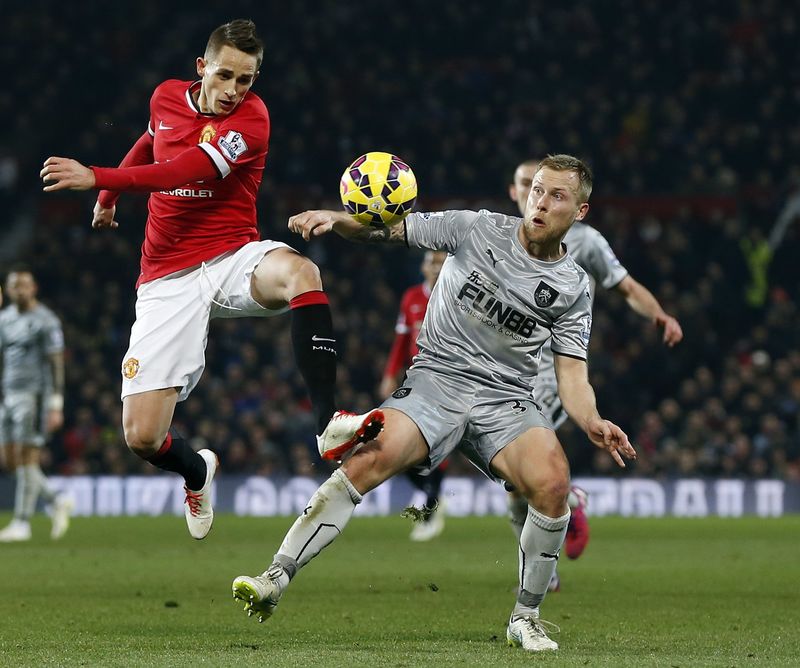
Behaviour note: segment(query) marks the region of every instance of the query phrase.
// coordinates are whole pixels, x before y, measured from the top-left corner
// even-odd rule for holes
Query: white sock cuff
[[[353,503],[357,505],[357,504],[361,503],[363,497],[356,489],[345,473],[340,469],[335,470],[331,477],[331,478],[335,478],[343,484],[347,490]]]
[[[539,512],[532,507],[529,507],[528,513],[531,520],[534,525],[548,531],[554,532],[562,530],[568,525],[571,514],[569,508],[564,515],[555,518],[549,517]]]

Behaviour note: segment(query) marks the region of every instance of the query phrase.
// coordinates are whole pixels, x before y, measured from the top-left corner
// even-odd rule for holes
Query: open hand
[[[623,456],[627,459],[635,460],[637,455],[635,450],[629,441],[627,435],[616,425],[610,421],[599,418],[590,423],[587,429],[587,435],[594,445],[608,452],[619,466],[624,468],[625,464],[623,460]]]
[[[91,169],[72,159],[59,157],[49,157],[45,162],[43,168],[40,172],[40,176],[45,184],[43,190],[47,192],[62,190],[75,190],[79,191],[88,190],[95,186],[95,178],[94,173]]]
[[[682,329],[677,319],[664,313],[663,316],[656,317],[655,322],[657,326],[664,328],[662,342],[669,347],[673,347],[683,339],[683,334]]]

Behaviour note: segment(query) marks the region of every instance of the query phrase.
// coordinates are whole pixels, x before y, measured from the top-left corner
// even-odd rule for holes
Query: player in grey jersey
[[[683,339],[682,329],[677,319],[666,313],[652,293],[630,275],[617,258],[609,243],[598,230],[582,222],[576,222],[565,235],[564,242],[568,253],[588,275],[592,300],[598,283],[604,289],[615,290],[625,298],[631,309],[663,330],[663,343],[671,348]],[[539,372],[536,381],[535,396],[544,413],[551,421],[555,429],[559,428],[568,417],[559,398],[553,352],[548,341],[542,348]],[[580,555],[588,541],[589,531],[585,513],[586,493],[574,487],[568,498],[573,512],[566,542],[568,556],[575,559]],[[509,186],[509,195],[524,216],[527,199],[539,164],[538,160],[531,159],[520,163],[515,169],[513,181]],[[512,492],[509,496],[510,520],[515,533],[519,536],[527,514],[527,502],[523,495]],[[561,583],[555,572],[550,589],[557,590]]]
[[[430,214],[412,214],[404,223],[388,228],[365,228],[340,211],[309,211],[290,218],[289,228],[307,239],[332,231],[348,239],[401,244],[449,253],[431,297],[426,317],[418,338],[419,351],[403,385],[383,404],[386,428],[376,439],[349,453],[341,467],[320,487],[286,536],[267,571],[256,577],[240,576],[233,581],[234,598],[245,601],[245,610],[263,620],[271,615],[290,579],[342,531],[363,495],[394,475],[414,466],[430,471],[458,446],[488,477],[505,480],[524,493],[531,505],[519,543],[520,569],[519,593],[507,628],[508,643],[533,651],[557,649],[538,616],[565,535],[570,513],[566,501],[569,488],[568,462],[550,424],[532,398],[541,345],[551,336],[564,406],[596,446],[608,451],[619,465],[636,454],[621,428],[599,417],[585,362],[591,324],[587,276],[564,251],[561,240],[573,221],[587,215],[592,174],[582,162],[570,156],[552,156],[543,162],[529,198],[524,220],[487,212],[454,211]]]
[[[0,440],[7,470],[17,472],[13,521],[0,532],[0,542],[24,541],[31,538],[30,518],[35,511],[39,496],[52,505],[52,539],[60,538],[67,529],[72,505],[71,499],[52,490],[40,467],[41,450],[45,443],[46,435],[62,425],[64,376],[62,330],[58,318],[36,299],[37,286],[32,273],[23,266],[9,271],[6,287],[10,305],[0,313],[0,358],[2,362],[2,402],[0,406]]]

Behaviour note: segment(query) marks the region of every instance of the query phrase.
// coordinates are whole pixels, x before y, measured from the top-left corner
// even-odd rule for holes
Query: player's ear
[[[253,78],[252,82],[254,83],[256,81],[260,74],[260,70],[257,70],[254,75]]]
[[[202,78],[204,74],[206,66],[206,61],[201,57],[196,58],[196,64],[197,74]]]
[[[508,187],[508,192],[510,199],[516,202],[517,200],[517,193],[516,186],[514,183],[510,183]]]
[[[587,214],[589,210],[589,203],[585,202],[581,204],[575,217],[575,221],[576,220],[580,221],[584,219]]]

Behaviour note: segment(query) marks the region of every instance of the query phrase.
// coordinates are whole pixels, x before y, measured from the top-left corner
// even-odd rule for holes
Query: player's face
[[[197,58],[197,71],[202,81],[198,104],[202,112],[218,115],[226,115],[231,113],[242,100],[251,87],[258,73],[256,56],[248,54],[225,44],[215,53],[209,54],[207,58]]]
[[[527,201],[535,173],[538,167],[538,164],[520,164],[515,171],[513,183],[509,187],[509,197],[516,202],[519,209],[520,214],[524,215]]]
[[[428,251],[425,255],[421,268],[422,273],[425,280],[432,288],[436,283],[440,274],[442,266],[448,254],[443,251]]]
[[[582,202],[579,196],[579,179],[576,171],[559,171],[545,167],[535,174],[526,205],[523,230],[528,242],[541,243],[562,239],[574,221],[583,219],[588,211],[589,206],[587,202]]]
[[[32,275],[27,272],[11,272],[8,277],[6,287],[7,296],[11,302],[19,307],[24,308],[28,306],[35,298],[36,294],[36,283]]]

